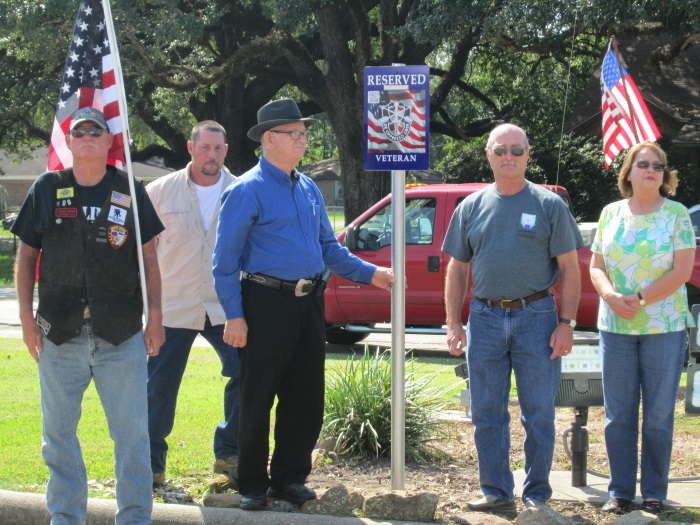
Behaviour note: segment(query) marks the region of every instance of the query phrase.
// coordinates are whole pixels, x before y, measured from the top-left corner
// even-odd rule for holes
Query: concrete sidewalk
[[[563,501],[575,501],[598,505],[604,504],[609,498],[607,490],[608,478],[587,474],[587,487],[572,487],[572,476],[570,471],[552,471],[549,478],[553,491],[552,499]],[[668,496],[664,504],[674,507],[681,507],[700,508],[700,478],[693,481],[677,482],[669,482]],[[522,488],[525,477],[524,470],[518,470],[514,472],[516,497],[522,497]],[[643,500],[639,495],[634,502],[641,504]],[[641,493],[638,483],[637,485],[637,494]]]
[[[253,512],[236,509],[227,509],[154,503],[151,525],[326,525],[429,525],[423,523],[400,521],[376,521],[368,519],[294,513],[285,513],[266,511]],[[0,525],[46,525],[50,520],[43,494],[22,493],[0,490]],[[114,525],[114,518],[116,511],[116,500],[90,499],[88,503],[88,524],[93,525]]]
[[[14,287],[0,286],[0,325],[20,326],[18,302],[17,301]],[[35,289],[35,306],[38,301],[38,293]]]

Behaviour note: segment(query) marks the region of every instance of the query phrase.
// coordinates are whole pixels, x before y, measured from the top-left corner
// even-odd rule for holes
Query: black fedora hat
[[[259,142],[263,133],[274,127],[290,123],[299,122],[303,122],[307,128],[318,121],[311,118],[303,118],[301,113],[297,105],[294,100],[288,98],[284,98],[279,100],[269,102],[259,109],[257,113],[258,124],[254,126],[247,132],[247,136],[252,140]]]

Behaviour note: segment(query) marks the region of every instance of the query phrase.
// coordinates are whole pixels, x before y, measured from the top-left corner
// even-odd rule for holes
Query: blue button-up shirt
[[[326,266],[336,274],[361,284],[370,284],[376,266],[359,259],[338,243],[329,220],[321,192],[310,178],[295,171],[293,177],[271,164],[263,157],[255,167],[234,181],[223,194],[213,258],[214,285],[227,319],[244,317],[241,298],[240,272],[259,273],[283,280],[311,279],[323,271]]]

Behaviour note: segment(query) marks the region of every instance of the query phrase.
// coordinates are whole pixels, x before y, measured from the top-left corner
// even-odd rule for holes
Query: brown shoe
[[[152,484],[154,489],[157,488],[161,488],[165,486],[166,481],[165,474],[162,472],[158,473],[154,472],[152,476]]]
[[[232,478],[237,480],[238,476],[238,456],[229,456],[224,458],[218,458],[216,459],[213,467],[214,473],[220,474],[224,474]]]

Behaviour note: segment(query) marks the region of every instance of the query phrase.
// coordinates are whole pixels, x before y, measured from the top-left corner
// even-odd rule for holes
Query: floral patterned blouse
[[[666,199],[663,205],[655,212],[644,215],[631,215],[627,200],[618,201],[605,207],[599,220],[596,235],[591,248],[594,253],[602,254],[608,278],[617,292],[626,295],[634,294],[644,289],[673,268],[674,250],[695,248],[695,235],[687,209],[679,203]],[[675,332],[695,325],[688,307],[686,287],[682,285],[673,294],[661,300],[642,307],[633,319],[625,319],[618,317],[604,300],[600,300],[598,319],[598,329],[614,333],[636,335]]]

